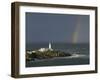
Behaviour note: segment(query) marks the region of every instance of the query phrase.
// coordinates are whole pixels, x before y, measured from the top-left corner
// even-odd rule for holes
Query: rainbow
[[[72,43],[77,43],[78,41],[79,34],[81,25],[81,17],[78,17],[75,30],[73,34]]]

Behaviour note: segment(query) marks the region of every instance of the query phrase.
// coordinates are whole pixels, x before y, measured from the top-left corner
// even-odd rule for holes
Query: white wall
[[[99,11],[100,9],[100,0],[96,1],[98,0],[1,0],[0,5],[0,80],[15,80],[15,79],[10,77],[11,64],[10,60],[11,62],[10,58],[11,60],[11,2],[16,1],[24,1],[29,2],[27,1],[33,2],[46,3],[63,4],[78,5],[96,6],[99,6]],[[28,78],[18,79],[21,80],[34,80],[32,79],[37,80],[56,80],[54,79],[59,80],[100,80],[100,76],[99,78],[100,73],[100,69],[99,68],[99,73],[97,74],[89,74],[73,75],[57,76],[50,77],[46,77],[32,78]],[[98,30],[98,31],[100,35],[100,27]],[[100,40],[100,36],[98,40],[99,42]],[[100,42],[98,43],[99,45],[100,43]],[[100,68],[100,63],[99,66]],[[100,17],[99,15],[98,17]],[[100,11],[99,12],[100,14]],[[100,53],[100,50],[99,51]],[[100,56],[99,57],[100,59]]]

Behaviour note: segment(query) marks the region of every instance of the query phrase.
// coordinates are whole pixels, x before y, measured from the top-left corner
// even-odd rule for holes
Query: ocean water
[[[38,67],[42,66],[40,67],[45,66],[55,66],[70,65],[82,65],[89,64],[89,44],[87,43],[76,44],[62,43],[54,43],[53,42],[52,47],[54,50],[58,50],[68,53],[72,54],[72,56],[66,57],[62,57],[56,58],[56,57],[51,59],[41,60],[37,61],[39,60],[35,61],[27,61],[26,63],[26,67]],[[50,44],[46,43],[37,43],[33,44],[27,44],[26,46],[26,50],[36,50],[42,48],[48,48],[48,45]]]

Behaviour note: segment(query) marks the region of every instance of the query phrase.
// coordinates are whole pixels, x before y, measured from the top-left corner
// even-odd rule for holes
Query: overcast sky
[[[63,43],[61,42],[68,43],[88,43],[89,41],[89,15],[78,15],[62,14],[56,14],[40,13],[26,13],[26,43],[31,43],[46,42],[59,42]]]

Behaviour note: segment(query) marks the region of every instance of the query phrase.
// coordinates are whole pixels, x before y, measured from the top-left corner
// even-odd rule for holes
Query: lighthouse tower
[[[38,51],[42,52],[50,50],[50,51],[54,51],[53,50],[51,46],[51,43],[49,43],[49,48],[40,48]]]
[[[53,49],[51,47],[51,43],[49,43],[49,49]]]

